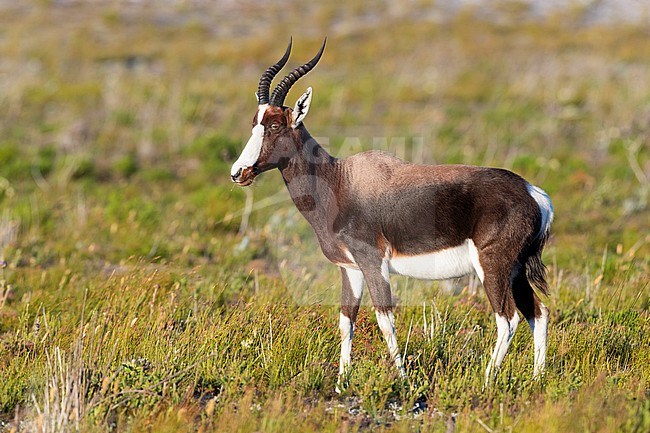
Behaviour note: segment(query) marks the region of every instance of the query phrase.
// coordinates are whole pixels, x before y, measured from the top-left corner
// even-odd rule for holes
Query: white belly
[[[421,279],[427,279],[436,280],[460,277],[474,272],[475,268],[470,255],[470,251],[475,248],[472,240],[465,240],[461,245],[431,253],[413,256],[401,256],[391,257],[388,262],[388,268],[391,273]]]

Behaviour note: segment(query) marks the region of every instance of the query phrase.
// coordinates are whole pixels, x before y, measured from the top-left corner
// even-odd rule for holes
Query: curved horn
[[[291,51],[292,43],[292,37],[291,37],[285,53],[281,59],[275,64],[267,69],[262,75],[259,82],[257,96],[258,94],[258,102],[260,105],[269,103],[269,96],[270,86],[273,79],[277,74],[285,65],[289,57]]]
[[[295,69],[281,80],[272,93],[269,104],[275,106],[282,106],[287,93],[293,84],[300,78],[305,75],[316,66],[322,55],[326,44],[327,38],[325,38],[319,51],[314,58],[305,64]]]

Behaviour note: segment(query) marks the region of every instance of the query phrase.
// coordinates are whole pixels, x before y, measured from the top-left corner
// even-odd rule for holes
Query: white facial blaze
[[[263,104],[258,106],[257,123],[260,124],[261,124],[262,121],[265,113],[267,109],[269,106],[269,104]]]
[[[237,161],[233,165],[231,169],[231,175],[233,176],[239,172],[239,170],[243,170],[254,165],[257,161],[261,152],[264,134],[264,127],[261,123],[265,112],[268,107],[268,103],[263,105],[259,106],[257,118],[257,124],[252,129],[252,134]]]

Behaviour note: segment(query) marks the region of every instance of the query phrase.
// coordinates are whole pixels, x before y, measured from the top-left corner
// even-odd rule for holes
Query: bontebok
[[[415,165],[378,151],[365,152],[343,159],[333,158],[311,137],[303,123],[310,106],[313,91],[309,87],[292,109],[283,105],[287,93],[291,86],[318,63],[325,47],[325,41],[314,58],[285,76],[269,96],[271,81],[289,59],[291,41],[283,57],[262,74],[257,94],[258,106],[252,120],[252,135],[231,171],[232,180],[242,186],[249,186],[259,174],[275,168],[279,169],[294,203],[313,228],[325,257],[340,268],[342,279],[340,323],[341,341],[340,376],[344,375],[350,364],[353,332],[364,285],[368,287],[380,329],[399,372],[405,374],[394,328],[393,303],[389,277],[391,273],[423,279],[445,279],[463,276],[475,272],[481,281],[496,317],[497,341],[485,374],[486,384],[494,376],[506,353],[519,322],[518,309],[527,320],[534,337],[534,377],[540,376],[545,366],[547,327],[549,313],[534,290],[547,295],[546,269],[541,260],[542,249],[548,238],[554,209],[547,193],[508,170],[464,165]]]

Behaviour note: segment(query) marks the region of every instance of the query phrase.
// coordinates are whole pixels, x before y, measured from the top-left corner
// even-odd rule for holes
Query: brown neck
[[[305,178],[315,176],[331,185],[331,188],[337,188],[338,180],[338,160],[327,153],[309,133],[302,124],[296,129],[299,134],[296,138],[300,142],[296,143],[297,152],[284,164],[279,167],[281,173],[285,183],[289,189],[290,193],[296,187],[303,186]]]
[[[295,155],[279,168],[292,200],[297,208],[305,217],[312,226],[320,239],[326,232],[319,233],[332,224],[331,219],[336,212],[337,205],[342,176],[338,160],[327,153],[310,135],[302,124],[297,130],[300,134],[295,137],[301,141],[295,144],[298,150]]]

